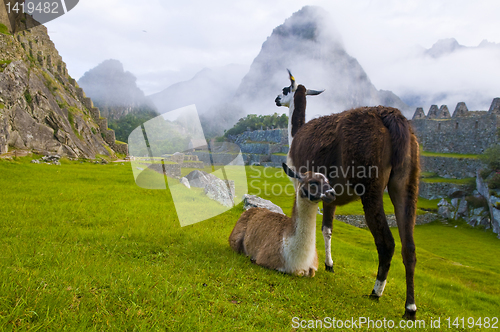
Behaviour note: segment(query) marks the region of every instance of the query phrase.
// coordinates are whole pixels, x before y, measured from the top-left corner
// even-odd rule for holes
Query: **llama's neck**
[[[303,85],[299,85],[295,93],[293,98],[290,103],[289,108],[289,121],[288,130],[289,146],[291,146],[292,139],[300,128],[305,124],[306,116],[305,114],[306,110],[306,90]]]
[[[292,224],[293,230],[285,240],[284,238],[284,253],[287,257],[290,267],[298,267],[310,264],[311,260],[315,258],[316,226],[316,217],[318,204],[313,203],[303,197],[302,199],[297,192],[295,203],[292,214]]]
[[[288,144],[290,147],[293,139],[292,134],[292,128],[293,124],[292,120],[294,113],[295,106],[293,100],[293,98],[289,106],[288,125]]]

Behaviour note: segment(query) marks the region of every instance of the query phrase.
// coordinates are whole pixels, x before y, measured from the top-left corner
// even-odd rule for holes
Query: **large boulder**
[[[235,185],[234,181],[230,180],[226,181],[220,179],[213,174],[198,170],[194,170],[188,174],[185,178],[188,182],[191,188],[192,187],[204,188],[204,191],[207,196],[225,206],[230,207],[234,206],[235,189]]]
[[[208,184],[209,184],[214,180],[215,176],[206,172],[199,170],[194,170],[184,177],[188,180],[191,187],[196,187],[203,188]]]
[[[273,212],[284,214],[282,208],[268,200],[259,197],[254,195],[249,195],[247,194],[243,196],[244,202],[244,209],[247,210],[253,207],[256,207],[265,208]]]

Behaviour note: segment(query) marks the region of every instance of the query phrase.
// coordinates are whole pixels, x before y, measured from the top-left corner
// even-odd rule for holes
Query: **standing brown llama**
[[[378,253],[379,263],[376,281],[371,296],[380,297],[384,290],[395,247],[395,243],[387,222],[383,206],[383,194],[386,187],[393,204],[402,245],[402,254],[406,272],[406,282],[407,288],[404,318],[415,319],[417,309],[414,297],[414,272],[416,261],[413,233],[416,217],[416,208],[418,196],[419,162],[419,150],[417,141],[408,121],[397,108],[385,107],[364,107],[320,117],[305,123],[306,95],[314,95],[302,85],[298,85],[289,71],[290,85],[275,99],[276,105],[289,107],[289,137],[290,149],[287,159],[288,165],[293,165],[298,172],[310,171],[323,173],[328,179],[336,193],[336,200],[331,203],[324,203],[322,230],[325,242],[325,269],[333,272],[333,261],[331,257],[331,245],[332,223],[337,205],[343,205],[361,198],[365,214],[366,223],[374,238]]]

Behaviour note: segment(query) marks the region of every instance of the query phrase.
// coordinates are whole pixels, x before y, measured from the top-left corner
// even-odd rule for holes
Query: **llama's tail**
[[[391,164],[394,169],[402,165],[406,156],[410,155],[412,131],[409,122],[398,109],[389,107],[379,107],[379,113],[382,121],[389,131],[392,143],[392,150]]]

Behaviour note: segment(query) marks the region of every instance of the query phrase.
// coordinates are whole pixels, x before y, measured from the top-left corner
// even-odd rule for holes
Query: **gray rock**
[[[451,204],[443,198],[438,204],[438,214],[442,216],[443,218],[447,219],[452,218],[452,213],[453,209]]]
[[[491,228],[491,223],[489,218],[487,217],[489,216],[486,216],[482,218],[478,225],[478,226],[482,226],[483,227],[487,230]]]
[[[450,204],[446,199],[442,198],[440,202],[436,205],[440,206],[438,207],[443,206],[449,206]]]
[[[455,208],[459,207],[458,206],[459,199],[457,198],[453,198],[451,201],[451,205]]]
[[[499,233],[500,227],[500,210],[493,208],[492,207],[491,212],[493,216],[493,217],[491,221],[492,227],[493,232],[500,235]]]
[[[189,182],[186,177],[182,177],[180,180],[181,185],[182,184],[189,189],[192,187],[190,185]]]
[[[256,207],[265,208],[273,212],[284,214],[282,208],[268,200],[266,200],[262,198],[255,195],[250,195],[246,194],[243,198],[244,202],[244,209],[247,210],[252,207]]]
[[[46,155],[48,156],[43,156],[42,159],[44,162],[59,162],[59,159],[62,157],[59,155]]]
[[[185,177],[188,181],[191,187],[195,187],[204,188],[206,185],[211,183],[216,177],[213,175],[200,170],[194,170],[191,172]]]
[[[214,181],[206,185],[204,192],[209,198],[214,200],[227,207],[234,207],[234,191],[232,192],[228,189],[228,185],[222,180],[218,179],[218,181]]]
[[[483,214],[485,211],[486,210],[482,207],[475,209],[472,210],[472,214],[475,216],[479,216]]]
[[[30,161],[32,162],[30,163],[39,164],[40,164],[40,160],[34,159]]]
[[[234,206],[235,188],[234,181],[230,180],[227,182],[220,179],[213,174],[198,170],[194,170],[185,177],[191,187],[195,187],[204,188],[204,191],[207,196],[225,206],[230,207]]]
[[[468,209],[468,202],[463,198],[462,200],[461,198],[459,205],[458,204],[457,215],[459,217],[464,217],[467,215]]]

